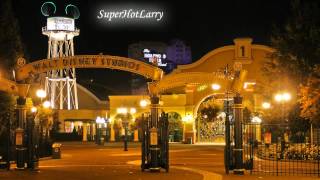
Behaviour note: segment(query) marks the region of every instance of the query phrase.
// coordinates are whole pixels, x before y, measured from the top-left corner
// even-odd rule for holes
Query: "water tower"
[[[41,11],[43,15],[47,17],[47,22],[46,26],[42,28],[42,34],[48,36],[48,46],[47,59],[58,59],[62,57],[74,56],[74,45],[73,38],[79,35],[79,30],[75,26],[75,20],[79,18],[80,13],[77,7],[71,4],[67,5],[64,10],[66,15],[62,16],[55,16],[56,10],[56,5],[52,2],[45,2],[41,7]],[[78,109],[77,85],[76,84],[76,73],[75,68],[69,68],[67,69],[59,69],[48,71],[45,78],[45,90],[46,90],[48,99],[51,103],[52,108],[57,109]]]

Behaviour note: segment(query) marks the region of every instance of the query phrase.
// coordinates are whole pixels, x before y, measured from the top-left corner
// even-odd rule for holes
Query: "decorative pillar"
[[[243,161],[243,154],[242,135],[242,123],[243,119],[242,108],[243,110],[242,103],[242,98],[238,92],[234,98],[234,120],[235,118],[234,127],[234,131],[235,145],[233,151],[234,151],[235,161],[235,166],[234,171],[233,169],[234,174],[242,175],[244,174]]]
[[[115,136],[114,125],[115,124],[111,123],[110,132],[110,142],[115,142]]]
[[[138,129],[134,130],[134,142],[139,142],[139,136]]]
[[[85,142],[87,142],[87,124],[85,123],[83,123],[83,137],[82,141]]]
[[[22,97],[20,97],[17,99],[17,103],[16,112],[17,122],[18,128],[16,129],[15,140],[16,147],[17,157],[16,156],[17,169],[24,169],[25,167],[25,160],[24,153],[26,149],[24,146],[25,142],[24,141],[24,129],[26,121],[26,106],[25,108],[26,102],[26,98]]]
[[[150,109],[151,111],[151,124],[150,122],[151,128],[149,129],[150,133],[150,156],[151,161],[149,170],[156,171],[160,170],[160,165],[158,160],[159,154],[160,153],[159,150],[160,150],[158,142],[158,122],[159,114],[158,116],[159,100],[160,100],[158,96],[154,95],[150,97],[151,101]]]
[[[185,125],[186,127],[186,122],[183,122],[183,136],[182,141],[183,143],[186,142],[186,137],[185,139],[186,133],[186,129]]]
[[[256,133],[255,131],[256,135],[256,138],[255,139],[259,142],[261,142],[261,124],[257,124],[256,127]]]
[[[185,125],[184,123],[183,141],[185,141],[187,136],[188,137],[189,137],[191,133],[192,140],[192,143],[196,142],[195,141],[199,142],[199,138],[197,137],[197,133],[200,130],[196,129],[194,113],[194,103],[195,105],[194,98],[194,93],[196,89],[196,85],[192,84],[187,84],[185,89],[186,95],[186,102],[185,113],[186,115],[190,115],[194,118],[192,118],[193,122],[187,121],[189,122]],[[189,136],[187,135],[186,137],[186,134],[189,134]]]
[[[229,172],[232,162],[231,142],[230,125],[230,120],[229,118],[231,113],[231,109],[229,99],[229,93],[228,90],[225,94],[225,98],[226,100],[224,102],[224,110],[226,114],[225,121],[225,147],[224,151],[225,157],[224,156],[225,168],[226,174],[229,174]]]

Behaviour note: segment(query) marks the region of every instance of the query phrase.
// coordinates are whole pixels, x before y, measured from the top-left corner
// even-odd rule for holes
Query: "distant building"
[[[166,50],[167,59],[169,60],[176,65],[180,65],[189,64],[192,62],[191,49],[190,47],[186,45],[183,41],[177,39],[170,41],[169,45]]]
[[[141,41],[141,42],[130,44],[128,48],[128,57],[131,58],[143,61],[147,61],[146,60],[144,57],[144,50],[147,49],[151,51],[154,51],[158,53],[162,54],[166,53],[167,45],[166,43],[159,42],[145,41]]]
[[[191,48],[185,44],[182,40],[174,39],[167,44],[162,42],[143,41],[136,43],[130,44],[128,48],[128,57],[134,59],[140,60],[150,64],[155,65],[164,70],[165,73],[169,73],[179,65],[190,64],[192,60],[191,55]],[[143,94],[147,93],[147,86],[146,79],[137,75],[132,75],[131,86],[131,90],[132,94]]]
[[[77,83],[77,90],[79,98],[79,109],[75,110],[57,110],[59,122],[59,131],[62,133],[72,133],[74,130],[81,134],[83,133],[83,141],[93,141],[95,138],[97,125],[96,124],[96,118],[101,117],[108,118],[107,114],[109,107],[109,101],[105,100],[101,100],[95,95],[86,88]]]

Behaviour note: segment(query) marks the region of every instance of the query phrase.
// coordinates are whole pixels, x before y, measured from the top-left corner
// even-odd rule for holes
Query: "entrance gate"
[[[248,123],[242,123],[242,115],[237,115],[238,113],[242,114],[236,106],[234,106],[234,120],[229,121],[227,117],[226,122],[226,135],[225,158],[225,163],[226,173],[228,174],[229,170],[233,170],[234,173],[241,172],[242,175],[246,169],[251,174],[261,174],[281,176],[282,175],[287,175],[320,176],[320,131],[317,129],[313,131],[312,140],[311,140],[300,133],[293,134],[289,129],[288,124],[270,124]]]
[[[163,71],[160,69],[149,64],[129,58],[115,56],[101,55],[86,55],[82,56],[72,56],[41,60],[26,64],[24,60],[19,60],[16,70],[16,82],[11,81],[0,77],[0,90],[19,96],[17,99],[17,105],[16,112],[17,124],[15,134],[16,158],[17,168],[22,169],[26,169],[25,164],[28,164],[28,168],[33,169],[38,169],[38,159],[40,154],[39,149],[41,141],[34,135],[38,133],[38,126],[33,119],[27,121],[26,112],[26,99],[30,87],[33,83],[37,83],[41,78],[41,74],[45,73],[52,70],[76,68],[105,68],[121,70],[139,74],[147,78],[157,81],[161,79],[163,75]],[[145,168],[154,169],[152,168],[164,167],[168,172],[168,138],[167,131],[168,124],[166,115],[166,121],[161,119],[158,123],[158,113],[157,106],[159,103],[159,99],[158,94],[149,93],[155,101],[156,100],[151,108],[151,122],[148,128],[155,129],[155,136],[150,132],[150,138],[159,136],[160,143],[154,146],[151,144],[150,148],[144,153],[150,154],[151,159],[147,162],[151,165]],[[8,151],[12,147],[11,143],[13,138],[10,138],[6,144]],[[5,164],[9,167],[11,158],[7,155]],[[160,159],[158,159],[158,154],[162,155]],[[9,152],[5,154],[14,154]]]
[[[169,153],[168,134],[169,136],[168,127],[169,124],[168,119],[168,114],[163,112],[156,122],[157,123],[153,124],[151,115],[142,118],[142,144],[141,148],[142,152],[141,159],[141,170],[143,171],[147,169],[154,171],[160,171],[161,168],[165,169],[167,173],[169,170]]]

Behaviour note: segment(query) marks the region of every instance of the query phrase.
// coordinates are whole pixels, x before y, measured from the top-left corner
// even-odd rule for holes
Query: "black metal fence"
[[[15,142],[15,131],[17,126],[16,123],[16,118],[14,114],[7,117],[0,117],[0,130],[0,169],[3,168],[9,167],[8,165],[13,162],[16,161],[16,156],[17,154]],[[37,150],[39,158],[43,157],[47,157],[52,155],[52,141],[50,137],[43,134],[43,133],[39,132],[35,134],[39,139],[38,149]],[[25,131],[23,139],[25,149],[24,153],[24,157],[27,158],[28,156],[28,143],[30,132],[30,128],[34,128],[32,127],[27,126],[26,122],[24,127]]]
[[[320,176],[320,133],[319,129],[313,129],[313,132],[305,132],[300,134],[292,134],[287,126],[288,125],[276,124],[243,124],[243,140],[244,150],[243,157],[245,164],[245,168],[254,174],[267,174],[280,176],[283,175],[287,175]]]

